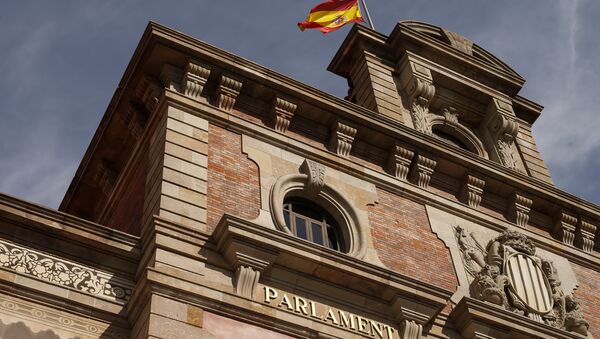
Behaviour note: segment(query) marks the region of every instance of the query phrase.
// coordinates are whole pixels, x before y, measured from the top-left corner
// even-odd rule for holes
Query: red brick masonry
[[[458,285],[449,250],[437,236],[432,232],[424,205],[403,198],[378,188],[379,204],[369,207],[369,217],[373,232],[374,245],[382,262],[389,268],[397,272],[431,284],[452,291],[456,290]]]
[[[209,229],[214,229],[224,213],[227,213],[248,219],[253,219],[258,217],[260,206],[260,188],[258,166],[241,152],[241,135],[226,130],[220,127],[210,124],[208,138],[208,176],[207,225]]]

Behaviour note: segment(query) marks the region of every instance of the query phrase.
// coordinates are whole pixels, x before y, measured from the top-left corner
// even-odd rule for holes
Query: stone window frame
[[[316,244],[311,244],[337,253],[344,254],[358,258],[362,258],[366,255],[367,249],[367,231],[365,226],[360,221],[358,212],[342,193],[331,186],[323,182],[317,189],[310,175],[304,174],[289,174],[278,178],[271,188],[269,201],[272,218],[277,230],[285,233],[291,236],[296,237],[288,228],[285,223],[283,212],[283,206],[286,198],[298,198],[305,199],[314,203],[322,208],[330,214],[336,222],[339,229],[339,234],[344,245],[346,251],[339,251]]]
[[[476,135],[467,127],[457,122],[451,122],[446,118],[442,116],[429,116],[431,130],[434,135],[437,130],[456,138],[465,145],[467,150],[484,158],[489,159],[489,158],[484,145]]]

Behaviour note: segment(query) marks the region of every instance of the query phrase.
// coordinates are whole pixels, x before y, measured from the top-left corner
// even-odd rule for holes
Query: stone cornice
[[[444,307],[452,292],[400,274],[382,267],[373,265],[344,254],[304,241],[300,241],[295,237],[282,232],[276,232],[243,219],[225,214],[213,234],[214,241],[220,244],[234,242],[250,248],[255,247],[274,255],[272,265],[279,265],[302,272],[309,268],[322,266],[333,272],[362,281],[366,284],[378,286],[375,290],[379,291],[388,290],[373,297],[382,298],[390,297],[391,300],[382,299],[390,303],[394,302],[398,296],[425,305],[434,310],[429,316],[432,316]],[[295,260],[289,260],[290,256]]]
[[[559,199],[561,203],[572,205],[576,212],[589,213],[600,219],[600,206],[591,203],[560,190],[555,187],[518,172],[509,170],[494,162],[477,156],[469,152],[450,146],[434,137],[423,135],[395,120],[319,90],[241,58],[162,26],[152,23],[148,28],[156,31],[156,36],[175,38],[179,39],[182,46],[193,49],[193,54],[202,53],[204,58],[226,64],[228,68],[234,67],[238,70],[237,74],[258,80],[264,85],[268,85],[291,96],[319,106],[335,114],[349,119],[360,125],[365,125],[389,136],[406,140],[417,146],[454,160],[460,164],[500,181],[504,181],[518,189],[527,190],[543,199],[552,200]]]
[[[120,262],[127,262],[130,266],[135,266],[139,256],[138,237],[134,236],[57,211],[20,200],[0,193],[0,218],[14,225],[19,230],[18,234],[6,234],[7,239],[17,243],[26,242],[34,242],[33,234],[53,234],[55,241],[63,242],[69,246],[58,246],[71,258],[77,258],[77,253],[70,253],[68,249],[76,246],[97,252],[97,264],[101,266],[107,263],[107,257],[111,257]],[[131,276],[134,272],[122,272]],[[5,226],[4,232],[10,232]],[[115,270],[108,265],[107,269]]]

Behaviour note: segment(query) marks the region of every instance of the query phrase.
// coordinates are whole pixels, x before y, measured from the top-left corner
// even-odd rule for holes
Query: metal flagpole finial
[[[370,15],[367,7],[366,4],[365,0],[361,0],[362,5],[364,9],[366,16],[366,17],[371,28],[371,29],[375,30],[373,23],[373,22]]]

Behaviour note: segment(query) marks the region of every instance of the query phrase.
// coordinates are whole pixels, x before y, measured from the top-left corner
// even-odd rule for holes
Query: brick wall
[[[260,206],[260,190],[258,166],[241,152],[241,135],[226,130],[220,127],[211,124],[209,128],[208,141],[208,199],[207,224],[210,230],[215,228],[224,213],[235,215],[243,218],[252,219],[258,217]]]
[[[590,326],[590,331],[596,338],[600,337],[600,273],[588,269],[575,264],[571,264],[577,278],[579,285],[574,294],[575,299],[579,302],[586,319]]]
[[[369,217],[373,232],[374,245],[382,262],[390,269],[402,274],[412,277],[439,287],[454,291],[457,286],[457,280],[449,251],[431,230],[424,205],[416,203],[378,188],[379,204],[370,207]]]

